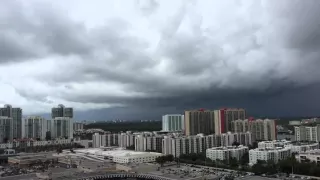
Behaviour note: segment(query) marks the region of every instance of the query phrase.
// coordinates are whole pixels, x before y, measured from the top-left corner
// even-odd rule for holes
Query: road
[[[34,174],[36,173],[32,173],[30,174],[26,174],[13,176],[3,177],[0,178],[2,180],[30,180],[37,179],[36,175]]]

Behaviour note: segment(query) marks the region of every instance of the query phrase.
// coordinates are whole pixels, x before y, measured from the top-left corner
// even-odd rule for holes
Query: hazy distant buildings
[[[9,140],[12,140],[13,135],[12,132],[12,118],[10,117],[4,116],[0,116],[0,143],[3,143]]]
[[[84,128],[84,124],[80,122],[73,122],[73,129],[74,131],[81,130]]]
[[[200,133],[206,134],[206,135],[215,133],[214,132],[215,127],[214,122],[214,111],[212,110],[207,110],[202,109],[198,110],[195,110],[185,111],[185,116],[184,114],[185,122],[185,134],[188,135],[196,135]]]
[[[23,123],[23,134],[24,138],[32,138],[36,139],[45,140],[46,136],[47,128],[47,120],[42,117],[38,116],[31,116],[24,119],[22,125]]]
[[[245,109],[239,108],[223,108],[225,109],[215,110],[214,113],[215,129],[215,133],[218,134],[225,133],[229,131],[233,131],[232,126],[232,122],[236,120],[241,119],[242,120],[246,118],[246,113]]]
[[[73,108],[67,107],[63,106],[65,105],[59,104],[58,107],[56,107],[52,108],[51,114],[52,118],[53,119],[57,117],[66,117],[73,118]]]
[[[162,117],[162,131],[182,131],[184,128],[184,115],[178,114],[167,114]]]
[[[22,109],[20,108],[12,108],[12,106],[10,105],[6,105],[2,108],[0,108],[0,116],[3,116],[12,118],[11,128],[12,134],[12,139],[16,138],[20,139],[22,136]]]

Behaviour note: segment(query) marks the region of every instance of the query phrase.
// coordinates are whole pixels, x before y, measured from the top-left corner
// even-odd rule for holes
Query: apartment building
[[[93,148],[107,147],[106,146],[106,135],[104,134],[100,135],[99,133],[96,133],[92,135],[93,144],[92,142]]]
[[[194,136],[165,136],[163,140],[162,141],[162,153],[165,154],[171,154],[175,156],[175,157],[179,157],[181,154],[200,153],[205,152],[206,149],[214,147],[226,146],[230,146],[235,142],[239,142],[239,143],[247,146],[252,144],[251,138],[251,134],[250,132],[244,133],[238,133],[236,134],[228,132],[230,133],[226,133],[217,135],[212,135],[204,136],[203,134],[199,134]]]
[[[84,126],[84,124],[80,122],[74,122],[73,125],[73,129],[74,131],[83,130]]]
[[[106,146],[108,147],[115,146],[119,146],[119,144],[120,134],[106,134]]]
[[[184,129],[184,115],[178,114],[167,114],[162,117],[162,131],[183,131]]]
[[[281,140],[275,140],[271,141],[263,141],[258,143],[258,148],[261,149],[274,149],[278,147],[283,147],[291,144],[292,143],[291,141]]]
[[[246,117],[246,113],[245,109],[239,108],[223,108],[225,109],[215,110],[214,113],[215,134],[219,134],[224,133],[231,131],[234,132],[232,125],[232,122],[239,119],[244,120]],[[244,132],[246,132],[246,130],[241,131]]]
[[[244,154],[249,151],[249,148],[246,146],[239,145],[241,146],[226,146],[216,147],[210,148],[206,150],[206,157],[214,161],[219,160],[223,161],[224,160],[230,160],[230,158],[234,158],[238,160],[239,161]]]
[[[236,120],[231,123],[233,127],[232,129],[236,132],[235,133],[250,131],[252,134],[252,140],[255,141],[268,141],[275,140],[277,139],[276,126],[275,120],[270,119],[266,119],[262,120],[263,119],[252,120],[246,119],[244,120]]]
[[[12,140],[13,136],[12,127],[12,118],[10,117],[4,116],[0,116],[0,143],[2,143]]]
[[[51,138],[61,138],[72,139],[73,137],[73,119],[68,117],[55,117],[55,118],[51,120]]]
[[[266,162],[270,160],[274,162],[275,163],[277,163],[282,160],[286,159],[291,156],[291,148],[289,147],[276,147],[278,148],[267,149],[269,148],[265,148],[259,149],[261,148],[253,149],[249,150],[249,165],[253,165],[257,163],[259,161],[257,160],[265,161],[267,161]]]
[[[6,106],[5,104],[3,108],[0,108],[0,116],[2,116],[12,118],[11,129],[12,135],[11,139],[18,139],[22,138],[22,109],[20,108],[14,108],[10,105],[7,104]]]
[[[184,114],[185,122],[185,135],[189,136],[192,135],[196,135],[200,133],[202,133],[206,135],[213,134],[215,129],[214,120],[214,112],[213,110],[209,110],[199,109],[200,110],[195,110],[185,111],[185,116]]]
[[[294,127],[295,139],[297,141],[312,141],[316,142],[320,141],[320,125],[316,125],[318,126],[296,126]]]
[[[36,139],[45,140],[47,131],[48,131],[47,126],[47,121],[45,118],[38,116],[30,116],[24,119],[23,120],[23,137],[26,138],[31,138]]]
[[[294,153],[299,153],[308,151],[312,150],[319,149],[319,143],[317,142],[301,142],[295,141],[297,142],[293,142],[287,145],[284,146],[291,148],[291,152]]]
[[[60,104],[59,103],[58,107],[56,107],[52,108],[51,113],[52,119],[56,118],[57,117],[66,117],[73,118],[73,108],[69,107],[65,107],[64,105]]]
[[[300,154],[295,155],[295,158],[300,162],[304,162],[309,161],[314,162],[319,165],[320,163],[320,149],[313,149],[315,150],[311,150],[299,153]]]

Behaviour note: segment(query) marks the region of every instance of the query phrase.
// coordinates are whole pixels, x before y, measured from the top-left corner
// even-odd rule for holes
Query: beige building
[[[185,111],[185,116],[184,114],[185,120],[185,133],[187,136],[192,135],[196,135],[200,133],[206,134],[213,134],[214,132],[215,127],[214,122],[214,111],[212,110],[207,110],[201,109],[199,110],[195,110]]]
[[[237,133],[241,132],[245,132],[249,131],[252,133],[252,137],[253,141],[261,140],[268,141],[272,140],[276,140],[276,125],[275,120],[270,119],[266,119],[262,120],[263,119],[251,120],[246,119],[244,120],[236,120],[231,123],[232,125],[233,132]]]
[[[229,131],[233,131],[232,124],[233,121],[238,120],[244,120],[246,117],[246,113],[245,109],[239,108],[226,108],[224,109],[216,110],[214,111],[215,129],[215,133],[218,134],[225,133]],[[244,131],[242,132],[247,132],[245,131]]]

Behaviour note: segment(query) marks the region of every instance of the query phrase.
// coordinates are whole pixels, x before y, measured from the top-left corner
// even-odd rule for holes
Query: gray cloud
[[[69,102],[92,103],[119,103],[130,106],[161,108],[170,107],[179,110],[203,105],[208,107],[231,106],[246,106],[257,111],[256,106],[270,107],[281,101],[288,101],[288,107],[295,95],[300,102],[307,103],[303,98],[303,93],[315,93],[307,91],[311,84],[313,89],[317,89],[319,81],[320,53],[320,25],[319,1],[302,1],[268,1],[269,9],[264,12],[267,20],[240,20],[228,23],[226,18],[226,25],[219,28],[203,28],[205,19],[201,15],[192,12],[192,7],[198,5],[195,2],[191,5],[183,4],[174,16],[166,24],[160,33],[159,43],[154,53],[148,52],[149,42],[130,34],[131,23],[123,19],[114,19],[106,22],[104,26],[88,29],[84,24],[72,20],[67,16],[48,8],[44,10],[33,8],[33,16],[27,15],[25,9],[17,4],[6,4],[8,9],[15,9],[14,13],[9,13],[5,16],[0,15],[0,21],[8,24],[0,26],[0,42],[3,46],[0,50],[0,63],[23,61],[48,57],[66,57],[74,56],[78,58],[72,65],[59,68],[59,72],[53,76],[49,73],[37,76],[37,80],[48,83],[52,88],[63,85],[65,90],[56,96]],[[75,83],[80,83],[96,82],[104,84],[117,83],[123,86],[127,92],[143,92],[143,96],[136,97],[94,94],[94,92],[80,95],[73,92]],[[37,94],[18,87],[16,91],[22,96],[41,101],[49,101],[46,94]],[[151,0],[149,4],[139,7],[145,16],[158,11],[159,3]],[[261,4],[253,4],[254,13],[258,13],[263,8]],[[180,33],[181,26],[189,26],[191,33]],[[161,74],[155,71],[160,64],[164,64]],[[230,24],[235,25],[228,29]]]

